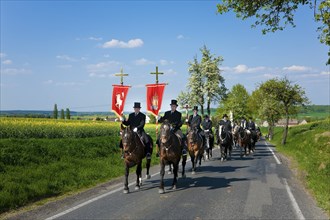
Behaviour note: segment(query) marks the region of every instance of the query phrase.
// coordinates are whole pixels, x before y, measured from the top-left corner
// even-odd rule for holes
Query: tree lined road
[[[299,183],[295,180],[292,173],[281,159],[273,155],[272,149],[264,140],[257,143],[255,154],[240,159],[238,149],[234,149],[231,160],[223,162],[219,161],[219,149],[214,149],[214,160],[203,162],[195,175],[191,175],[191,164],[189,160],[186,167],[187,175],[185,179],[179,178],[177,190],[169,190],[173,175],[165,174],[165,194],[158,194],[159,178],[159,166],[152,167],[153,174],[151,179],[144,181],[140,191],[134,191],[135,168],[130,170],[130,194],[123,194],[123,181],[117,185],[99,195],[89,195],[79,201],[75,200],[70,204],[59,205],[55,208],[42,211],[36,215],[26,215],[25,218],[62,219],[327,219],[326,215],[317,207],[311,197],[306,194]],[[145,175],[145,169],[142,174]]]

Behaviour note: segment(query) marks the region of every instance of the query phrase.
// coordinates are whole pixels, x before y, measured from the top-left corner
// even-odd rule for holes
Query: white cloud
[[[46,80],[48,81],[44,81],[43,84],[52,84],[53,82],[53,80]]]
[[[59,65],[56,67],[63,69],[67,69],[72,68],[72,65],[68,64],[69,65]]]
[[[89,77],[98,78],[104,78],[109,77],[109,74],[105,74],[103,73],[99,74],[92,72],[93,73],[89,73]]]
[[[133,62],[137,65],[149,65],[156,64],[152,61],[150,61],[144,58],[140,58],[142,59],[136,60]]]
[[[249,66],[242,64],[240,64],[234,67],[223,67],[220,69],[227,72],[240,73],[238,74],[243,73],[255,73],[263,71],[264,71],[268,68],[262,66],[254,67],[247,67]]]
[[[169,69],[165,71],[165,74],[170,75],[177,75],[177,72],[176,71],[172,69]]]
[[[140,47],[145,43],[140,39],[134,39],[127,41],[129,42],[120,41],[115,39],[111,39],[113,40],[106,42],[101,46],[104,48],[133,48]]]
[[[78,82],[58,82],[54,84],[57,86],[80,86],[84,85],[84,83]]]
[[[12,64],[12,61],[10,60],[4,60],[2,63],[6,65],[8,65]]]
[[[59,59],[69,61],[77,61],[77,59],[69,56],[67,55],[57,55],[56,58]]]
[[[175,62],[171,61],[164,60],[163,59],[159,61],[161,65],[165,66],[166,65],[172,64]]]
[[[305,66],[301,66],[294,65],[287,67],[283,67],[283,70],[288,71],[295,72],[299,72],[308,71],[312,69],[310,68]]]
[[[330,71],[323,71],[319,74],[322,75],[330,75]]]
[[[180,34],[180,35],[177,36],[177,39],[182,40],[180,39],[184,39],[184,36]]]
[[[7,56],[5,53],[0,53],[0,58],[3,58]]]
[[[87,39],[95,41],[100,41],[104,39],[100,37],[92,37],[94,36],[90,37]]]
[[[95,64],[91,64],[87,66],[87,71],[90,73],[94,73],[94,74],[102,72],[118,71],[119,68],[121,63],[116,61],[110,61],[106,62],[102,62]]]
[[[4,69],[1,69],[1,74],[12,75],[26,74],[31,72],[32,71],[23,68],[19,69],[15,68],[8,68]]]

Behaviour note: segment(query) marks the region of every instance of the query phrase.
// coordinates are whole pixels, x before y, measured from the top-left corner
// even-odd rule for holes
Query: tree
[[[54,107],[53,114],[53,118],[56,119],[58,118],[58,113],[57,104],[55,104]]]
[[[273,100],[278,103],[274,107],[282,106],[283,112],[286,122],[283,134],[281,143],[285,146],[286,142],[288,131],[288,127],[290,114],[294,114],[297,113],[298,107],[309,103],[308,99],[305,94],[305,92],[300,86],[296,84],[292,85],[290,81],[285,77],[282,79],[274,78],[276,79],[271,79],[260,85],[260,89],[264,92],[269,99]]]
[[[262,120],[266,120],[268,123],[268,136],[271,141],[271,138],[272,140],[275,123],[276,122],[280,119],[283,114],[283,110],[282,112],[283,107],[279,102],[275,101],[272,97],[267,95],[268,94],[261,89],[263,88],[258,88],[254,91],[253,91],[251,96],[249,100],[249,107],[252,111],[256,113],[256,117],[260,118]]]
[[[224,97],[227,90],[224,84],[225,79],[221,76],[221,72],[219,66],[223,60],[222,56],[216,57],[211,54],[209,49],[204,45],[200,50],[202,54],[202,58],[200,62],[197,60],[197,56],[195,56],[193,61],[188,63],[188,68],[190,75],[189,80],[187,86],[187,92],[181,92],[177,99],[184,104],[188,104],[191,106],[195,105],[199,105],[201,110],[201,114],[204,115],[204,104],[207,103],[207,111],[210,116],[210,106],[212,102],[215,102],[220,100]]]
[[[223,109],[218,111],[220,113],[224,113],[228,114],[231,110],[233,112],[234,120],[238,120],[244,117],[246,118],[250,113],[249,109],[247,104],[249,99],[249,94],[243,85],[239,84],[235,84],[237,85],[234,85],[224,101],[222,107],[219,108]]]
[[[64,111],[65,110],[61,109],[61,114],[60,118],[63,119],[65,119],[65,116]]]
[[[202,71],[201,66],[197,59],[197,56],[195,56],[193,62],[189,62],[188,64],[189,68],[188,69],[191,76],[190,76],[187,87],[191,105],[199,105],[201,110],[202,116],[204,113],[204,103],[205,101],[203,93],[203,84],[204,86]]]
[[[207,110],[208,115],[210,115],[210,106],[211,102],[213,102],[220,101],[225,95],[227,90],[224,84],[225,81],[221,74],[219,67],[223,61],[223,58],[220,56],[216,57],[210,53],[210,51],[204,44],[204,47],[200,49],[202,53],[201,68],[203,77],[205,78],[203,88],[202,87],[203,93],[201,94],[205,94],[206,98]]]
[[[330,0],[285,0],[269,1],[265,1],[257,0],[259,1],[236,0],[222,0],[222,3],[217,4],[217,11],[221,14],[226,13],[232,10],[235,12],[237,17],[244,20],[255,16],[256,20],[252,27],[263,26],[262,33],[265,34],[269,32],[273,32],[284,29],[288,25],[295,27],[294,20],[294,13],[299,6],[309,5],[310,9],[314,9],[314,15],[315,21],[321,23],[317,30],[320,32],[319,37],[320,42],[330,46]],[[328,59],[327,64],[330,65],[330,49],[328,55]]]
[[[66,119],[70,119],[71,117],[69,108],[66,108]]]

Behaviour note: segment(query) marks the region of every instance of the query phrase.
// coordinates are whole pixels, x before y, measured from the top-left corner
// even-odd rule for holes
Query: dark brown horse
[[[242,157],[248,155],[250,152],[251,132],[246,129],[242,129],[244,128],[240,127],[238,133],[238,144],[240,147],[240,156]],[[242,154],[242,147],[244,150],[244,154]]]
[[[212,152],[214,144],[214,137],[211,131],[209,130],[204,130],[205,140],[204,149],[205,151],[205,155],[206,159],[210,159],[212,156]]]
[[[140,138],[138,134],[132,131],[129,126],[125,128],[122,124],[121,127],[121,137],[123,146],[124,154],[125,169],[124,194],[129,193],[128,181],[129,171],[130,168],[136,165],[136,177],[137,175],[135,190],[139,190],[141,185],[142,185],[142,161],[146,154],[145,153],[145,147]],[[151,159],[147,159],[146,168],[147,171],[146,176],[148,180],[150,177],[149,171]],[[152,138],[148,135],[147,135],[149,139],[149,143],[153,144]]]
[[[198,129],[196,128],[192,129],[190,128],[188,132],[187,139],[187,144],[189,153],[192,163],[192,174],[195,174],[197,162],[199,162],[199,166],[201,165],[201,161],[203,157],[204,149],[203,143],[203,139],[198,132]]]
[[[165,166],[168,165],[172,164],[173,166],[173,172],[174,174],[173,181],[171,189],[176,189],[178,173],[179,163],[181,158],[182,150],[182,146],[179,139],[173,131],[172,133],[172,127],[170,123],[166,120],[162,123],[162,124],[160,128],[160,138],[159,142],[160,146],[160,163],[161,167],[160,174],[161,179],[160,180],[159,193],[165,193],[164,188],[164,182]],[[184,179],[185,175],[185,166],[187,157],[183,155],[182,160],[182,176]]]
[[[220,125],[218,131],[218,140],[220,148],[221,154],[221,161],[227,160],[227,159],[231,157],[232,145],[232,134],[228,131],[225,130],[223,125]]]

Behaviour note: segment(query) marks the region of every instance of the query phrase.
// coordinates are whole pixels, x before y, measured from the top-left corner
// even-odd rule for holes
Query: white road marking
[[[284,178],[283,177],[284,185],[285,187],[290,199],[296,215],[297,219],[304,220],[305,220],[305,218],[302,213],[292,193],[286,179]]]
[[[304,220],[305,220],[305,218],[302,213],[296,201],[295,197],[294,197],[288,184],[286,179],[284,177],[283,179],[284,185],[292,205],[296,215],[297,219]],[[275,154],[273,150],[269,147],[268,148],[271,152],[277,163],[277,164],[281,164],[281,162]],[[265,143],[267,147],[268,145],[267,141],[266,140]]]
[[[69,213],[84,206],[96,201],[105,197],[112,194],[124,189],[124,187],[123,186],[116,189],[110,191],[104,194],[98,196],[94,198],[82,203],[78,205],[68,209],[53,216],[47,218],[44,220],[53,220]],[[151,174],[151,177],[153,177],[160,174],[158,173],[160,172],[155,172],[157,173]],[[131,186],[135,184],[136,183],[135,181],[128,184],[130,185],[127,186]],[[165,172],[169,170],[169,168],[167,168],[166,167]],[[189,160],[191,159],[187,159],[187,162],[191,161]],[[122,183],[116,185],[120,186]],[[145,178],[141,179],[143,180],[147,179]],[[179,168],[181,165],[180,163],[180,165]]]
[[[281,162],[275,154],[273,150],[269,147],[268,148],[268,144],[266,140],[265,143],[265,144],[269,150],[271,152],[277,163],[277,164],[281,164]]]

